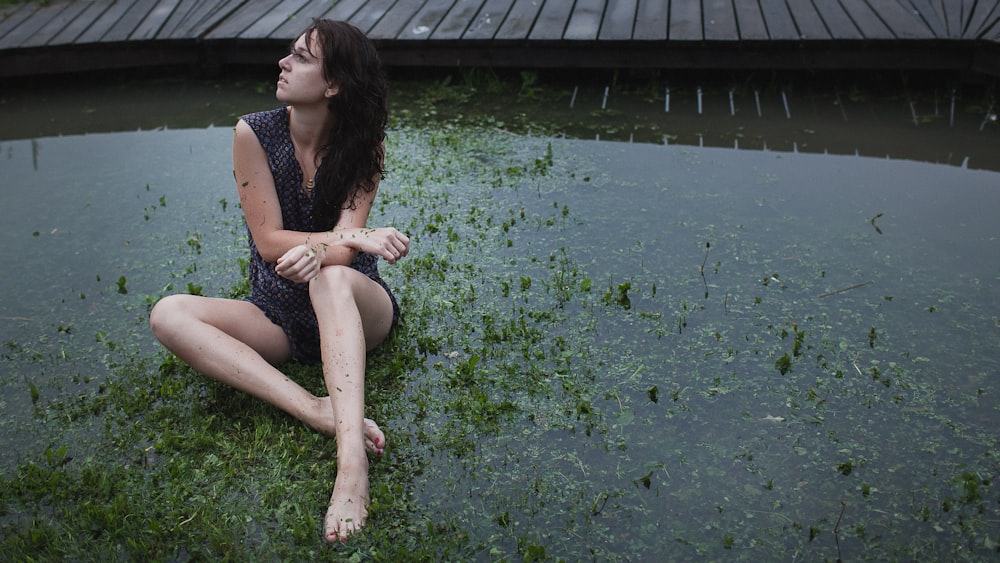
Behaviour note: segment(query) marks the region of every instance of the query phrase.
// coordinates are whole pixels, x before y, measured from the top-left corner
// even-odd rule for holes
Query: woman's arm
[[[335,239],[333,245],[351,251],[351,259],[360,251],[379,256],[392,263],[406,255],[409,249],[409,238],[394,228],[372,228],[365,226],[378,189],[378,180],[375,181],[375,189],[370,192],[360,192],[355,199],[354,205],[349,209],[344,209],[337,224],[329,234]],[[324,258],[324,265],[337,262]]]
[[[277,263],[277,273],[295,281],[307,281],[316,275],[320,267],[326,265],[350,265],[359,250],[383,257],[390,263],[405,255],[410,244],[406,236],[393,229],[370,229],[365,226],[377,191],[359,193],[354,208],[343,210],[337,225],[332,231],[318,232],[298,232],[284,229],[279,201],[265,151],[250,126],[240,119],[236,127],[233,144],[234,175],[243,211],[248,227],[260,254],[267,261]]]

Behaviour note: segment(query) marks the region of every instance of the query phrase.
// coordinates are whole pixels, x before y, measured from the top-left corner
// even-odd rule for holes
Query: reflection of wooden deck
[[[388,66],[467,66],[579,68],[844,69],[928,69],[969,70],[1000,76],[1000,0],[336,0],[52,0],[46,3],[35,2],[0,9],[0,77],[176,64],[211,65],[270,63],[313,16],[349,20],[376,40]]]

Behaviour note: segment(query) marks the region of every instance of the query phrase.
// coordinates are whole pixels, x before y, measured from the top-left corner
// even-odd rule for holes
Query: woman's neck
[[[315,154],[325,142],[332,125],[332,116],[327,107],[324,105],[320,107],[289,107],[289,129],[294,141],[299,148],[310,154]]]

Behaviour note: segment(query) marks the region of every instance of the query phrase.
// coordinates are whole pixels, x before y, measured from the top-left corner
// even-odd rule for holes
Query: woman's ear
[[[334,83],[330,83],[324,94],[326,98],[331,98],[336,96],[339,92],[339,85]]]

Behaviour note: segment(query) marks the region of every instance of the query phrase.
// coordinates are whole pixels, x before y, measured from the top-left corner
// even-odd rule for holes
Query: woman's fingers
[[[406,255],[409,250],[409,241],[408,237],[394,228],[387,228],[385,231],[386,238],[385,245],[385,251],[383,255],[391,264]]]
[[[307,246],[301,245],[292,248],[277,260],[275,269],[276,273],[292,281],[299,283],[306,283],[318,275],[320,265],[315,253]]]

